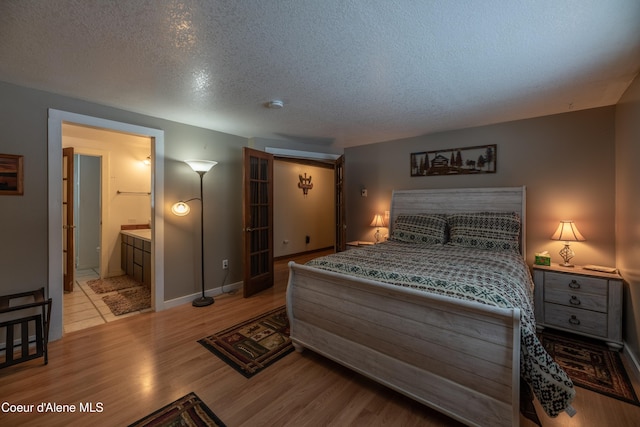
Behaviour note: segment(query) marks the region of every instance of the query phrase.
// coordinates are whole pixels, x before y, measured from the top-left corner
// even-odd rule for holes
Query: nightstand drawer
[[[578,293],[582,293],[583,292],[606,297],[608,290],[607,280],[603,279],[576,275],[574,274],[566,274],[551,272],[546,272],[545,277],[545,289],[547,292],[551,289],[558,290],[565,290]]]
[[[570,307],[575,308],[591,310],[606,313],[607,311],[607,297],[602,295],[597,295],[576,291],[559,290],[559,289],[553,287],[549,287],[544,294],[545,302],[549,302],[559,304]]]
[[[586,310],[578,309],[551,303],[545,303],[544,306],[546,324],[587,334],[605,337],[607,336],[607,314]]]

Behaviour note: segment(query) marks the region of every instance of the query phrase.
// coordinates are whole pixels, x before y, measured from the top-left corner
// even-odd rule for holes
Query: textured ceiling
[[[154,116],[247,137],[295,140],[341,147],[377,142],[448,130],[615,104],[640,69],[640,1],[636,0],[422,0],[226,0],[122,0],[100,1],[74,0],[4,0],[0,2],[0,80]],[[282,99],[285,107],[276,111],[263,106],[270,99]]]

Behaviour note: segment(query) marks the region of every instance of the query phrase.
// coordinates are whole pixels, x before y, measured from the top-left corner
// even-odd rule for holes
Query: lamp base
[[[194,300],[193,299],[192,305],[195,307],[202,307],[211,305],[215,302],[213,297],[201,297]]]
[[[563,259],[564,263],[560,264],[560,266],[565,267],[574,267],[574,265],[570,264],[569,261],[573,258],[575,254],[571,248],[568,242],[565,242],[565,244],[563,248],[559,253]]]

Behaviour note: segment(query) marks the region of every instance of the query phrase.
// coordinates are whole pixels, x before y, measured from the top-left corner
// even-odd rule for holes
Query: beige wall
[[[335,240],[334,215],[334,173],[333,169],[275,160],[274,165],[274,256],[279,257],[333,246]],[[298,187],[299,175],[312,177],[313,188],[304,196],[302,190]],[[310,236],[310,244],[305,244],[305,236]]]
[[[616,107],[616,220],[617,262],[625,281],[625,311],[623,327],[625,341],[628,349],[634,356],[637,365],[640,365],[640,169],[638,165],[640,158],[640,77],[637,77],[627,90]]]
[[[549,250],[555,263],[561,259],[558,253],[564,244],[549,239],[561,219],[573,219],[588,241],[571,244],[577,256],[572,261],[577,264],[615,265],[615,227],[614,106],[480,127],[465,129],[345,149],[348,240],[369,240],[370,230],[368,225],[375,212],[388,210],[392,189],[469,187],[516,186],[526,185],[527,189],[527,253],[531,264],[535,252]],[[497,173],[485,175],[410,177],[410,153],[450,148],[474,146],[497,143]],[[368,188],[368,197],[360,197],[360,188]]]

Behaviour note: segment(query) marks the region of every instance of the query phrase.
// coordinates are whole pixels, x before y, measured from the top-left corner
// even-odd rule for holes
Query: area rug
[[[197,341],[247,378],[251,377],[279,359],[293,351],[293,347],[289,335],[289,323],[285,307],[283,306]]]
[[[126,275],[117,276],[101,279],[93,279],[86,282],[93,291],[98,294],[116,291],[133,287],[140,286],[140,283],[136,281],[130,277]]]
[[[579,338],[573,335],[545,330],[541,335],[541,340],[546,350],[567,373],[575,385],[625,402],[640,406],[639,402],[618,352],[612,351],[602,342],[585,338]]]
[[[116,317],[117,316],[150,308],[151,306],[151,296],[150,292],[146,287],[140,286],[135,286],[137,287],[121,290],[114,294],[110,294],[102,297],[102,299]]]
[[[200,399],[196,394],[192,392],[185,396],[167,405],[147,416],[128,426],[131,427],[161,427],[196,426],[215,426],[224,427],[225,425]]]

